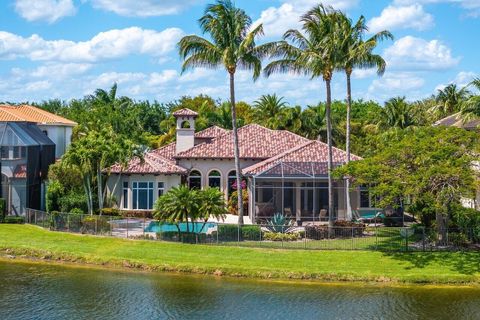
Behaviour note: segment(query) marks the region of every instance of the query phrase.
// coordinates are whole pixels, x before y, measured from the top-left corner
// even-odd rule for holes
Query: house
[[[251,220],[267,219],[276,213],[283,213],[297,220],[309,221],[327,219],[328,209],[327,170],[327,145],[319,141],[310,140],[285,130],[272,130],[256,124],[249,124],[238,129],[240,164],[249,196],[248,214]],[[145,153],[143,161],[138,158],[132,159],[126,166],[114,165],[109,170],[110,177],[107,184],[108,192],[115,197],[121,210],[152,210],[155,200],[171,188],[186,182],[191,188],[218,187],[225,195],[225,200],[229,199],[236,186],[236,176],[234,161],[233,132],[216,126],[195,133],[195,121],[198,114],[190,109],[182,109],[175,112],[176,122],[176,141],[158,149]],[[334,214],[337,219],[347,219],[345,198],[346,192],[344,181],[334,181]],[[351,194],[352,207],[370,206],[368,194],[355,189]],[[334,148],[334,166],[343,165],[346,160],[346,153],[342,150]],[[360,159],[353,155],[352,160]]]
[[[460,112],[459,112],[439,120],[433,124],[436,126],[445,126],[462,128],[466,130],[473,131],[479,131],[480,125],[480,119],[473,119],[464,121]],[[471,208],[473,209],[480,210],[480,189],[477,189],[476,194],[474,199],[470,198],[463,197],[461,200],[462,205],[467,208]],[[480,171],[480,162],[476,162],[471,165],[476,171]]]
[[[44,209],[45,201],[45,184],[49,165],[55,162],[55,159],[61,157],[70,143],[72,128],[76,123],[32,106],[23,105],[19,106],[0,105],[0,146],[1,178],[0,197],[5,199],[8,214],[17,215],[24,215],[26,208],[37,209]]]

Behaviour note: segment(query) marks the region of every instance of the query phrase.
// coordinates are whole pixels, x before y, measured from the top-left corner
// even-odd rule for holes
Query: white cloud
[[[469,11],[467,15],[474,16],[479,16],[480,12],[480,0],[395,0],[394,3],[400,5],[407,5],[416,3],[421,4],[449,3],[456,4]]]
[[[352,78],[355,79],[363,79],[371,77],[377,74],[377,70],[375,69],[354,69],[352,74]]]
[[[376,79],[372,82],[368,89],[368,98],[383,99],[387,99],[396,96],[407,96],[409,100],[413,100],[421,96],[420,90],[425,84],[425,80],[416,74],[408,72],[400,72],[398,73],[387,73],[382,78]]]
[[[4,59],[27,58],[31,60],[47,61],[51,60],[67,62],[94,62],[124,57],[133,54],[141,54],[150,55],[156,57],[161,57],[174,49],[178,41],[183,35],[183,31],[177,28],[170,28],[160,32],[153,30],[142,29],[138,27],[131,27],[124,29],[115,29],[104,32],[98,34],[88,41],[78,42],[66,40],[46,40],[35,34],[27,38],[14,34],[8,32],[0,31],[0,59]]]
[[[424,11],[422,5],[418,4],[413,4],[408,6],[389,6],[384,9],[379,17],[372,18],[368,23],[369,30],[372,32],[378,32],[384,30],[407,29],[409,28],[417,30],[425,30],[431,28],[434,24],[434,19],[432,15]]]
[[[435,91],[442,90],[448,85],[451,84],[456,84],[459,88],[465,87],[471,83],[474,79],[478,77],[478,76],[475,72],[465,71],[461,71],[456,75],[454,79],[445,84],[446,83],[438,85],[435,89]]]
[[[23,18],[29,21],[45,21],[52,23],[64,17],[73,15],[76,13],[76,9],[74,5],[73,0],[15,0],[15,11]]]
[[[453,57],[450,48],[438,40],[427,41],[423,39],[410,36],[406,36],[398,40],[390,47],[384,51],[384,57],[387,62],[387,68],[391,68],[405,70],[445,70],[457,65],[461,59]]]
[[[141,17],[158,16],[176,14],[185,8],[199,2],[194,0],[132,0],[90,0],[94,8],[96,8],[112,12],[122,16],[134,16]]]
[[[288,0],[284,0],[281,6],[277,7],[270,7],[262,11],[259,18],[254,23],[254,25],[258,25],[259,23],[263,23],[265,35],[267,37],[279,37],[283,35],[286,30],[293,28],[300,28],[301,26],[299,21],[301,16],[308,10],[314,6],[319,4],[319,1],[315,0],[300,0],[294,1]],[[344,10],[352,7],[358,4],[358,0],[342,0],[338,1],[334,0],[325,0],[321,2],[325,5],[332,5],[334,8]]]

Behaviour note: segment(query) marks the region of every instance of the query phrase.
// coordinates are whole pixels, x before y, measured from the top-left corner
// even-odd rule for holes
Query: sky
[[[198,24],[206,5],[214,0],[0,0],[0,101],[27,102],[55,99],[69,100],[91,94],[97,88],[107,89],[117,82],[119,95],[126,95],[139,100],[144,99],[168,102],[186,95],[208,94],[216,99],[228,100],[228,78],[225,70],[196,69],[181,73],[181,62],[176,44],[184,35],[201,33]],[[370,33],[387,29],[394,34],[395,40],[382,42],[376,50],[387,62],[387,70],[381,78],[373,70],[355,70],[353,76],[353,98],[383,102],[394,96],[405,96],[411,101],[428,97],[451,82],[463,86],[480,74],[480,0],[324,0],[323,3],[344,11],[353,21],[363,14],[367,19]],[[253,81],[251,71],[238,71],[236,77],[237,100],[253,102],[261,95],[276,93],[292,105],[304,106],[317,103],[326,99],[323,80],[288,74],[279,74]],[[320,1],[311,0],[236,0],[236,5],[246,11],[255,24],[263,23],[265,34],[257,43],[279,40],[287,29],[300,27],[299,16]],[[331,92],[334,98],[341,100],[345,98],[345,76],[341,73],[335,73]]]

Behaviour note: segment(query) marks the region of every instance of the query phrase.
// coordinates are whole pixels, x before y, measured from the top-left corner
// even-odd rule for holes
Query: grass
[[[155,271],[170,271],[257,278],[302,279],[337,281],[361,281],[423,283],[461,283],[480,284],[480,254],[475,252],[425,252],[403,253],[385,253],[374,251],[334,251],[290,250],[202,245],[193,245],[153,241],[131,240],[53,232],[30,225],[0,225],[0,251],[5,254],[27,259],[42,259],[50,261],[68,262]]]

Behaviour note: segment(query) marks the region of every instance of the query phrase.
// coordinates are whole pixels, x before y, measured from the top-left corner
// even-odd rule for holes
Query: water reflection
[[[436,288],[414,287],[388,288],[365,286],[304,285],[296,283],[283,284],[240,280],[227,280],[210,277],[127,273],[66,267],[0,263],[0,305],[1,319],[205,319],[404,319],[480,319],[480,288]]]

